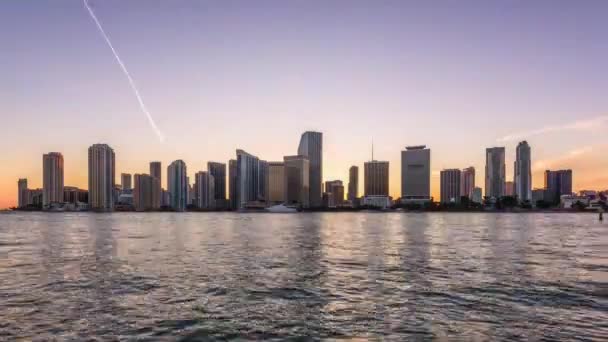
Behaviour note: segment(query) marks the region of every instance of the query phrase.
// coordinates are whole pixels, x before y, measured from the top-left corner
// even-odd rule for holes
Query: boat
[[[267,210],[265,211],[272,213],[295,213],[299,211],[296,207],[288,206],[287,206],[283,204],[278,204],[264,209]]]

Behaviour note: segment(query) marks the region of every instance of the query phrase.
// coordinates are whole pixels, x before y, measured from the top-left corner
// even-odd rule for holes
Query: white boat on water
[[[297,208],[284,205],[285,204],[278,204],[264,209],[267,210],[265,211],[272,213],[295,213],[298,211]]]

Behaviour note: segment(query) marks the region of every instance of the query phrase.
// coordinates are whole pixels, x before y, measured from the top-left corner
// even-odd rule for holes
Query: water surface
[[[193,341],[211,339],[277,340],[305,336],[321,339],[425,340],[450,339],[486,341],[513,340],[605,340],[608,333],[608,224],[599,222],[593,214],[497,214],[443,213],[421,214],[385,213],[306,213],[302,214],[164,213],[65,214],[13,213],[0,215],[0,340],[85,340],[93,336],[100,340],[182,340]]]

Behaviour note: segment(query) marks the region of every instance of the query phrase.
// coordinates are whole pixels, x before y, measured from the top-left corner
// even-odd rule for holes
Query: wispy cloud
[[[551,125],[528,131],[513,133],[496,139],[500,142],[504,142],[523,139],[544,134],[551,133],[569,131],[581,131],[595,129],[608,123],[608,115],[584,120],[580,120],[565,124],[559,125]]]
[[[580,156],[588,154],[602,145],[590,145],[574,149],[569,151],[563,155],[557,158],[539,160],[534,163],[533,169],[538,170],[543,170],[548,169],[554,166],[558,166],[568,162]]]

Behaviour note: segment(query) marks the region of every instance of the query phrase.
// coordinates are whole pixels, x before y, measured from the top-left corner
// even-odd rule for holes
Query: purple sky
[[[295,154],[300,134],[308,128],[325,132],[325,179],[347,179],[349,165],[360,165],[369,158],[371,139],[375,142],[376,158],[391,161],[391,194],[399,196],[399,152],[405,145],[426,144],[432,149],[432,169],[436,172],[444,168],[477,166],[477,182],[483,186],[484,147],[507,146],[507,175],[512,175],[514,148],[519,138],[527,138],[532,147],[535,187],[543,184],[538,172],[547,167],[567,167],[575,169],[575,188],[608,187],[606,131],[608,118],[608,1],[160,1],[90,0],[90,4],[137,85],[147,107],[167,140],[161,144],[146,120],[126,78],[80,0],[21,0],[0,2],[0,111],[4,161],[0,167],[0,207],[14,204],[17,177],[29,177],[31,186],[41,186],[41,153],[56,151],[64,153],[67,185],[86,186],[86,148],[93,143],[106,142],[116,149],[118,172],[146,172],[149,160],[163,160],[163,169],[172,159],[185,159],[190,174],[204,169],[207,160],[227,161],[238,147],[267,160],[281,160],[283,155]],[[433,178],[433,191],[438,190],[438,178]],[[513,134],[515,139],[499,140]]]

